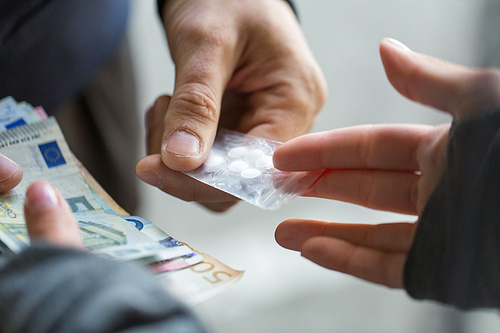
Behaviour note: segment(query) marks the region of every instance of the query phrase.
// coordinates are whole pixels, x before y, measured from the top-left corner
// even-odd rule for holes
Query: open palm
[[[330,169],[328,173],[304,195],[345,201],[376,209],[420,216],[432,192],[436,186],[446,167],[446,147],[450,124],[435,126],[434,125],[365,125],[306,135],[287,142],[276,151],[274,161],[277,168],[288,171]],[[395,223],[375,225],[357,225],[308,220],[287,220],[280,224],[276,231],[276,239],[283,247],[302,252],[303,256],[325,267],[353,275],[366,280],[397,288],[403,287],[403,270],[418,222],[412,223]],[[412,100],[450,113],[456,121],[462,121],[488,107],[500,104],[500,73],[495,70],[473,70],[413,52],[397,41],[386,39],[380,45],[381,56],[389,80],[400,93]]]

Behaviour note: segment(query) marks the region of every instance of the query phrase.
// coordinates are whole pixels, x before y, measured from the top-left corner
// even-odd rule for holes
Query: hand
[[[298,22],[289,5],[284,0],[210,0],[169,0],[165,6],[163,17],[172,57],[176,67],[175,89],[171,98],[167,96],[160,97],[148,113],[148,155],[155,154],[140,161],[137,167],[137,173],[140,178],[166,192],[185,200],[196,201],[215,211],[224,211],[237,201],[234,197],[215,193],[214,189],[203,188],[198,182],[188,182],[186,176],[173,171],[186,171],[194,169],[203,163],[211,148],[218,126],[224,127],[275,140],[284,141],[304,133],[311,127],[326,98],[326,85],[323,75],[310,50],[300,29]],[[159,163],[160,158],[166,168]]]
[[[24,208],[27,228],[31,241],[40,241],[58,246],[84,249],[83,242],[78,225],[69,206],[66,201],[57,189],[45,181],[37,181],[30,185],[26,193],[25,207]]]
[[[0,153],[0,193],[6,192],[12,189],[19,184],[20,181],[22,180],[23,174],[21,166],[5,156]]]
[[[438,126],[410,125],[365,125],[306,135],[292,140],[282,145],[274,155],[275,166],[280,169],[290,171],[324,169],[332,169],[305,195],[345,201],[376,209],[420,216],[429,197],[443,173],[446,165],[446,147],[450,124]],[[283,247],[302,252],[303,256],[325,267],[391,287],[403,288],[403,270],[407,255],[412,243],[417,223],[401,223],[374,225],[354,225],[308,220],[289,220],[281,223],[276,230],[276,240]],[[450,113],[456,121],[463,121],[487,108],[500,105],[500,72],[494,69],[476,70],[466,68],[413,52],[397,41],[386,39],[380,45],[381,57],[389,80],[400,93],[412,100]]]

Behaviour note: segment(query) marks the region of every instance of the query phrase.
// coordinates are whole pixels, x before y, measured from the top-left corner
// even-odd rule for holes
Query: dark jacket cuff
[[[470,119],[452,125],[448,140],[446,169],[440,181],[431,195],[421,216],[413,243],[407,259],[404,274],[404,283],[407,291],[413,298],[433,300],[465,309],[485,307],[500,308],[500,214],[500,108],[484,112]]]

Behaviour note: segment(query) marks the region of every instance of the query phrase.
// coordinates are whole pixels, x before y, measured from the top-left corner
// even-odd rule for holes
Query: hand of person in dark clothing
[[[25,213],[26,225],[31,241],[39,241],[56,246],[84,249],[83,242],[78,225],[71,209],[61,193],[47,181],[40,180],[31,184],[26,193],[26,197],[24,209]]]
[[[344,201],[375,209],[420,216],[431,194],[444,172],[446,165],[446,150],[450,124],[436,125],[363,125],[306,135],[289,141],[277,149],[274,156],[275,166],[281,170],[294,171],[331,169],[304,195]],[[282,222],[277,228],[275,238],[282,247],[301,252],[303,256],[324,267],[349,274],[369,281],[396,288],[403,288],[403,271],[406,259],[411,246],[418,221],[414,223],[366,224],[347,224],[322,221],[292,219]],[[406,46],[392,39],[384,39],[380,46],[380,52],[387,76],[392,84],[401,94],[414,101],[450,113],[456,122],[461,122],[486,109],[500,105],[500,71],[493,69],[475,70],[453,64],[411,51]]]
[[[207,157],[219,126],[279,141],[285,141],[309,131],[326,98],[326,84],[322,73],[307,44],[291,6],[284,0],[185,1],[168,0],[163,8],[163,19],[173,61],[176,67],[175,89],[172,96],[161,96],[147,114],[148,140],[148,156],[139,162],[137,169],[138,176],[147,183],[158,187],[163,191],[187,201],[196,201],[214,211],[224,211],[237,202],[235,198],[200,184],[179,172],[192,170],[201,165]]]
[[[101,333],[130,331],[155,333],[160,332],[205,332],[202,324],[189,309],[165,291],[156,278],[137,265],[107,259],[85,251],[79,227],[68,204],[59,191],[46,181],[35,181],[27,190],[25,201],[25,218],[31,245],[2,265],[0,272],[0,332],[97,332]]]

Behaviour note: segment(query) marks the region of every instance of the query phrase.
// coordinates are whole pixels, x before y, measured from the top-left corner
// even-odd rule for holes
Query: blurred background
[[[281,221],[290,218],[305,218],[354,223],[377,223],[395,221],[414,221],[415,217],[375,211],[344,203],[318,199],[299,198],[278,211],[264,211],[242,202],[225,214],[212,213],[194,204],[181,201],[144,184],[140,184],[141,201],[138,213],[152,221],[172,236],[236,269],[245,271],[243,278],[229,290],[195,306],[195,310],[212,332],[317,332],[489,332],[500,331],[500,318],[497,311],[464,312],[430,302],[413,301],[404,291],[385,288],[322,268],[292,252],[279,247],[274,240],[274,230]],[[377,1],[355,0],[295,0],[304,32],[314,54],[325,74],[329,87],[329,98],[313,131],[319,131],[364,123],[415,123],[436,124],[450,121],[446,115],[410,102],[399,95],[390,85],[385,76],[378,52],[378,44],[383,37],[393,37],[405,43],[414,50],[467,66],[494,65],[499,58],[500,37],[498,1],[472,0],[381,0]],[[166,43],[153,0],[135,0],[128,35],[137,82],[138,111],[143,113],[160,94],[172,93],[174,73]]]

